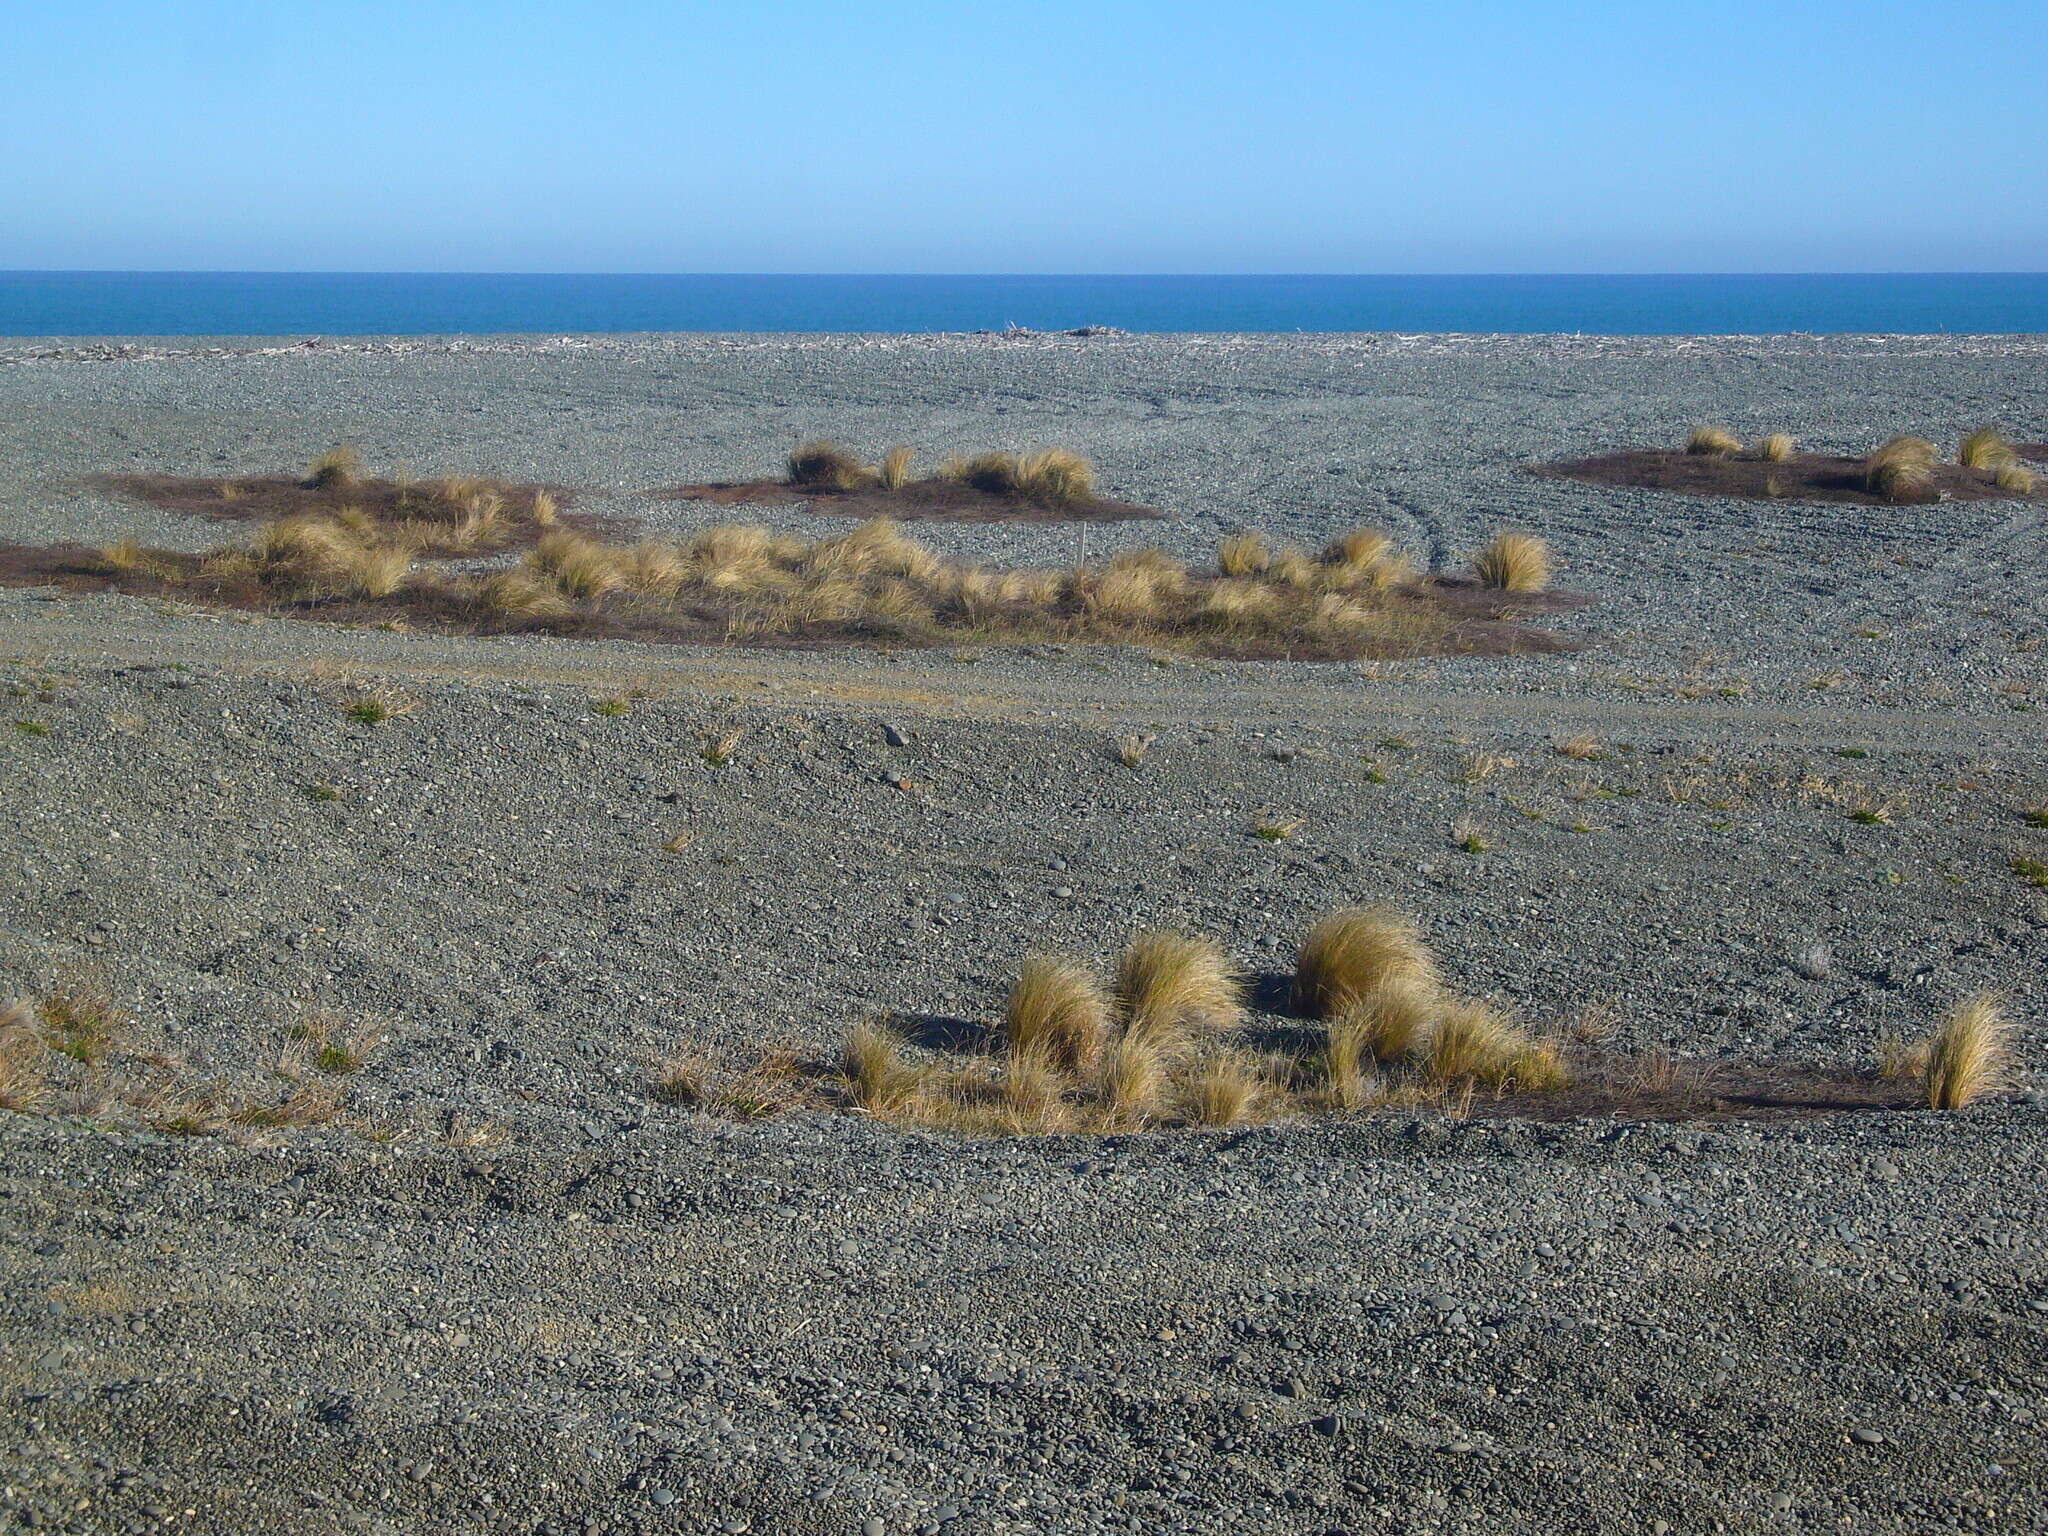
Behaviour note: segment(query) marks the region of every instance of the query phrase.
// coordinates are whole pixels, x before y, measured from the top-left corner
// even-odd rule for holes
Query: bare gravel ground
[[[1082,647],[804,655],[364,632],[123,599],[0,590],[0,991],[99,980],[194,1082],[260,1082],[292,1023],[329,1009],[379,1036],[334,1123],[224,1139],[0,1112],[0,1530],[261,1532],[1901,1531],[2044,1529],[2043,1101],[2048,901],[2010,862],[2048,849],[2022,812],[2047,800],[2048,550],[2038,504],[1843,509],[1652,496],[1529,477],[1526,461],[1674,440],[1698,420],[1847,452],[1902,430],[1944,439],[1984,419],[2048,436],[2040,339],[1096,338],[610,340],[326,347],[0,345],[0,539],[216,543],[230,534],[91,492],[94,472],[270,472],[343,439],[421,473],[466,469],[593,487],[598,507],[672,528],[726,514],[638,497],[644,487],[758,472],[802,434],[947,449],[1068,443],[1097,457],[1109,493],[1166,509],[1169,523],[1092,531],[1093,549],[1161,539],[1191,557],[1245,524],[1310,543],[1370,521],[1442,565],[1506,522],[1551,536],[1593,607],[1564,621],[1587,645],[1570,656],[1326,666],[1197,663]],[[985,1025],[1029,947],[1107,958],[1134,928],[1164,922],[1215,934],[1270,995],[1314,912],[1378,898],[1416,912],[1455,980],[1557,1028],[1604,1004],[1620,1046],[1713,1065],[1776,1058],[1860,1067],[1962,994],[2000,987],[2022,1027],[2019,1091],[1961,1114],[1756,1112],[1689,1125],[1379,1114],[1222,1132],[976,1143],[814,1113],[742,1126],[654,1102],[647,1065],[676,1045],[829,1047],[852,1021],[886,1009],[932,1037]],[[935,546],[1010,561],[1072,558],[1071,529],[925,526]],[[374,685],[408,709],[367,726],[339,706]],[[1135,772],[1113,750],[1127,733],[1157,738]]]

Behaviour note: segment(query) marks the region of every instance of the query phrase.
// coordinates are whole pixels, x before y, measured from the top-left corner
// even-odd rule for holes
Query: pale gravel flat
[[[95,472],[266,473],[349,439],[374,463],[528,476],[590,488],[594,505],[676,529],[714,515],[637,492],[766,468],[800,435],[950,449],[1071,443],[1169,523],[1094,531],[1095,549],[1157,538],[1192,558],[1246,524],[1310,544],[1366,520],[1444,565],[1505,522],[1553,537],[1588,608],[1572,656],[1348,666],[1174,664],[1092,647],[820,655],[395,634],[1,588],[0,989],[97,974],[194,1073],[245,1081],[308,1006],[379,1020],[391,1037],[348,1082],[351,1123],[246,1146],[0,1112],[0,1524],[97,1531],[1148,1532],[2044,1530],[2043,1102],[2048,900],[2008,867],[2048,843],[2019,813],[2048,799],[2048,547],[2038,502],[1886,509],[1747,504],[1606,491],[1528,476],[1528,461],[1673,439],[1701,420],[1845,451],[1902,430],[1945,439],[1983,419],[2048,439],[2042,338],[1111,338],[593,338],[364,342],[0,343],[0,539],[212,543],[233,535],[91,491]],[[2002,988],[2022,1029],[2019,1094],[1958,1116],[1895,1112],[1686,1125],[1463,1123],[1391,1112],[1351,1123],[1019,1143],[955,1141],[815,1114],[743,1128],[652,1103],[646,1065],[679,1042],[821,1048],[873,1011],[956,1029],[992,1019],[1015,958],[1039,944],[1099,957],[1151,922],[1214,932],[1270,993],[1316,910],[1385,897],[1418,914],[1456,980],[1555,1026],[1606,1000],[1623,1047],[1859,1065],[1971,989]],[[920,538],[990,560],[1071,559],[1071,530],[923,527]],[[376,728],[343,719],[338,700],[381,680],[418,707]],[[446,1146],[450,1118],[503,1126],[502,1147]],[[1158,736],[1137,773],[1112,755],[1130,731]],[[1264,813],[1305,819],[1279,844],[1249,834]],[[699,748],[737,725],[743,746],[721,770]],[[1849,820],[1858,793],[1893,807],[1889,825]],[[1607,755],[1573,763],[1553,744],[1583,732]],[[615,719],[589,703],[636,686],[648,695]],[[1790,962],[1818,942],[1834,957],[1818,981]],[[1485,855],[1452,846],[1458,823],[1485,829]]]

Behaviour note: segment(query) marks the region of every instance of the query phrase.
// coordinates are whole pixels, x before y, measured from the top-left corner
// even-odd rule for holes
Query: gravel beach
[[[1947,444],[1980,422],[2048,440],[2048,339],[988,336],[0,342],[0,541],[213,547],[242,532],[110,496],[98,474],[274,474],[345,440],[373,466],[571,486],[581,508],[672,532],[735,516],[647,491],[769,472],[799,437],[944,452],[1066,444],[1095,459],[1106,495],[1162,509],[1164,522],[1092,526],[1090,555],[1157,542],[1191,561],[1246,526],[1311,547],[1364,522],[1444,571],[1505,525],[1556,545],[1570,653],[1331,664],[1213,661],[1081,645],[801,652],[398,633],[123,597],[0,587],[0,998],[98,986],[191,1083],[266,1081],[292,1031],[330,1014],[363,1041],[328,1123],[181,1136],[115,1116],[0,1112],[0,1530],[239,1532],[1361,1533],[2047,1530],[2048,892],[2023,872],[2047,857],[2048,519],[2038,498],[1881,507],[1717,500],[1534,477],[1531,463],[1678,442],[1700,422],[1846,454],[1907,431]],[[827,1056],[852,1023],[886,1012],[926,1043],[980,1039],[1029,949],[1106,962],[1143,926],[1209,933],[1247,972],[1268,1034],[1301,936],[1319,911],[1384,899],[1417,917],[1453,982],[1554,1031],[1598,1017],[1613,1049],[1704,1081],[1769,1062],[1857,1074],[1972,992],[1998,990],[2019,1029],[2014,1089],[1956,1114],[1753,1101],[1697,1119],[1396,1110],[1227,1130],[989,1140],[905,1130],[824,1109],[742,1123],[657,1101],[649,1069],[676,1049]],[[939,552],[1017,565],[1073,560],[1074,527],[924,523],[914,533]],[[781,507],[761,518],[812,537],[845,525]],[[342,707],[372,689],[395,711],[372,725]]]

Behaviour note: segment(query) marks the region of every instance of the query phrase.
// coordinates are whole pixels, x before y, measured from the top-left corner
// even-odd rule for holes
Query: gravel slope
[[[2043,1529],[2043,1025],[2048,905],[2008,864],[2048,843],[2019,813],[2048,799],[2041,727],[2048,573],[2040,507],[1786,508],[1635,495],[1527,477],[1526,460],[1669,439],[1699,419],[1836,449],[1995,419],[2037,438],[2048,407],[2038,339],[687,338],[683,339],[279,347],[0,347],[0,539],[141,537],[199,548],[223,535],[86,489],[95,471],[261,472],[343,439],[423,473],[464,467],[590,486],[661,527],[701,514],[635,490],[756,469],[804,433],[949,447],[1070,442],[1173,523],[1092,535],[1200,550],[1245,523],[1307,542],[1373,520],[1440,562],[1508,520],[1557,539],[1589,608],[1575,656],[1339,666],[1175,664],[1083,647],[835,657],[399,635],[1,589],[0,991],[95,976],[196,1077],[251,1080],[309,1007],[338,1010],[387,1036],[347,1080],[344,1120],[233,1143],[0,1112],[0,1530],[771,1532]],[[1277,977],[1316,910],[1384,896],[1419,915],[1456,980],[1559,1026],[1604,1000],[1623,1048],[1858,1065],[1971,989],[2004,988],[2023,1027],[2021,1092],[1957,1117],[1885,1112],[1652,1125],[1415,1118],[994,1145],[811,1115],[741,1127],[652,1102],[646,1065],[676,1044],[829,1046],[852,1020],[886,1009],[932,1035],[988,1021],[1019,953],[1045,944],[1099,957],[1150,922],[1213,932],[1256,977]],[[1009,560],[1070,557],[1062,531],[923,528],[935,544]],[[409,712],[369,727],[337,706],[372,682],[403,692]],[[1158,738],[1136,772],[1112,751],[1132,731]],[[1303,819],[1280,843],[1250,835],[1265,814]],[[741,747],[719,768],[700,749],[737,727]],[[1833,957],[1818,980],[1789,962],[1816,943]],[[1893,808],[1887,825],[1849,820],[1858,796]],[[1583,732],[1604,754],[1581,763],[1553,746]]]

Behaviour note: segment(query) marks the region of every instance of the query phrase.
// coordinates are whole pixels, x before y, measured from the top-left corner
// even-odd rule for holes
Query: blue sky
[[[1120,0],[698,4],[682,0],[369,0],[0,0],[11,66],[0,104],[0,268],[751,272],[1419,272],[2041,270],[2048,267],[2048,95],[2038,81],[2048,15],[2041,0],[1678,6],[1477,0],[1397,5]]]

